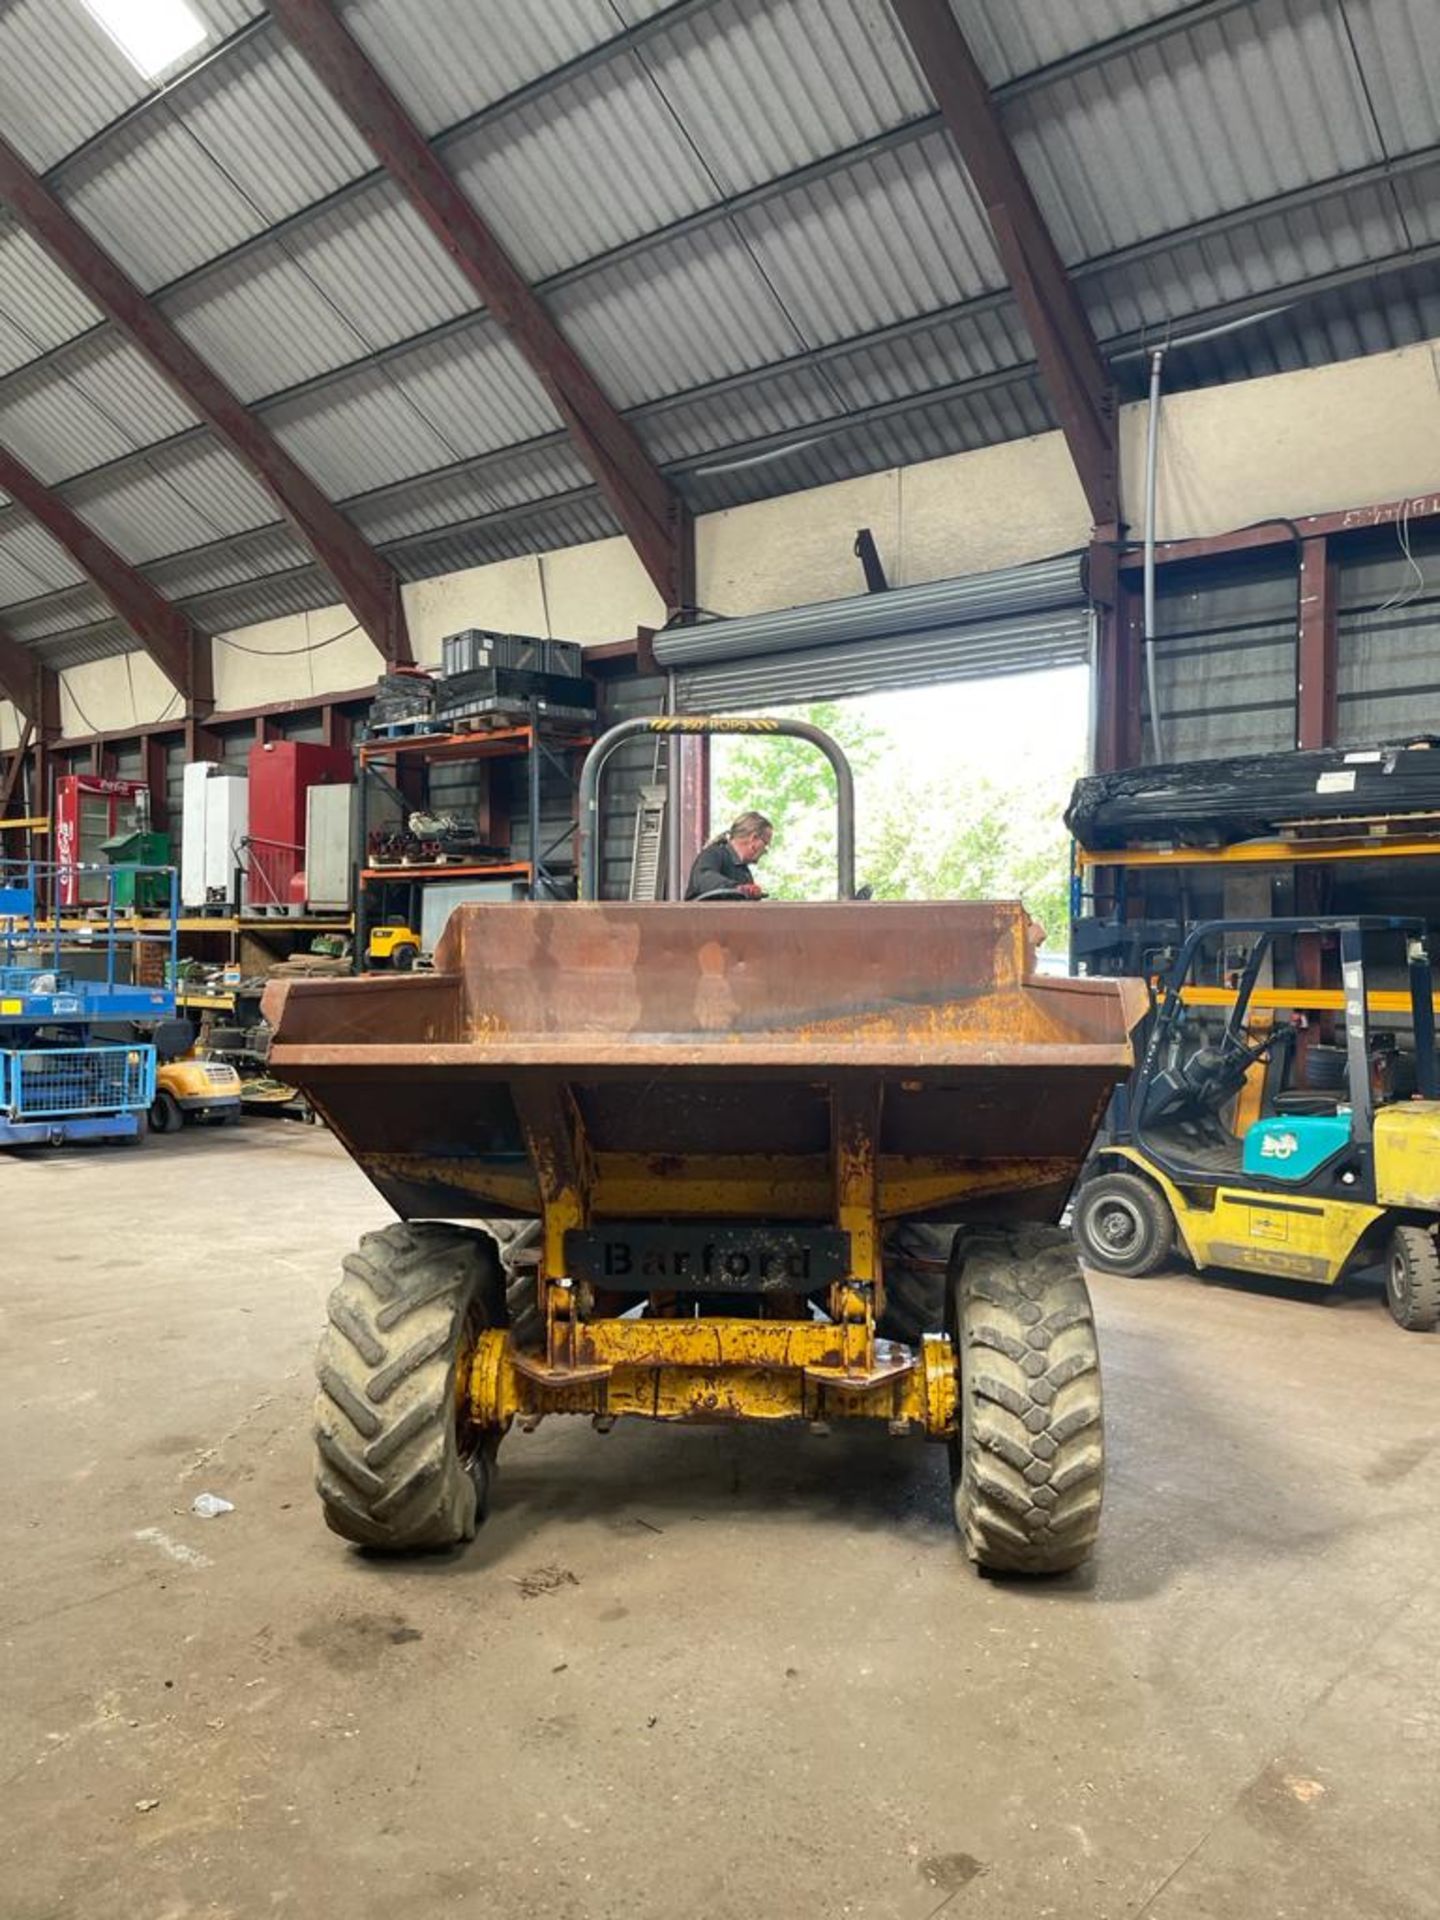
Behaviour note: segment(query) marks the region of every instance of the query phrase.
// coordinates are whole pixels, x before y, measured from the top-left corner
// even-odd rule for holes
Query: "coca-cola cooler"
[[[65,908],[103,903],[108,897],[104,872],[86,873],[82,868],[105,868],[104,842],[137,826],[137,796],[147,791],[143,782],[88,774],[65,774],[55,781],[54,840],[60,903]]]
[[[289,911],[302,901],[307,819],[307,795],[311,787],[346,784],[354,777],[350,749],[302,742],[278,741],[254,745],[249,754],[249,865],[246,877],[246,908],[270,912]]]

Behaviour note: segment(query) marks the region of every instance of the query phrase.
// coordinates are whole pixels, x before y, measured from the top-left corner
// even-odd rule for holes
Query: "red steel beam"
[[[1409,524],[1440,520],[1440,491],[1332,511],[1265,520],[1217,534],[1157,543],[1156,564],[1175,564],[1276,545],[1290,545],[1294,542],[1398,526],[1403,520]],[[1137,572],[1143,569],[1143,552],[1138,546],[1123,553],[1118,563],[1122,571]]]
[[[144,650],[187,701],[203,706],[210,698],[209,646],[185,615],[97,533],[65,501],[7,450],[0,446],[0,487],[29,512],[70,556],[130,628]]]
[[[334,580],[343,598],[386,661],[398,664],[413,661],[397,575],[289,455],[266,428],[58,200],[9,143],[0,138],[0,194],[24,227],[201,417],[261,483]]]
[[[1096,527],[1119,525],[1118,416],[1114,385],[1085,310],[1000,121],[998,110],[948,0],[891,0],[895,14],[984,207],[1000,259],[1033,343],[1042,381],[1053,404]]]
[[[440,161],[328,0],[273,0],[269,11],[350,119],[538,378],[666,606],[671,611],[694,605],[693,532],[685,505],[658,470],[632,426],[624,420],[485,221]]]
[[[0,696],[8,700],[25,720],[39,723],[41,700],[41,664],[36,656],[7,633],[0,632]]]
[[[1297,658],[1297,748],[1306,751],[1334,745],[1337,724],[1338,568],[1325,534],[1301,542],[1300,604]]]

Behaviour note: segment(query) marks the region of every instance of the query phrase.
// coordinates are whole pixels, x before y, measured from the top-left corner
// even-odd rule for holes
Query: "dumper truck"
[[[450,1548],[472,1537],[489,1503],[498,1449],[509,1428],[559,1416],[668,1423],[758,1421],[824,1428],[845,1420],[948,1447],[957,1526],[970,1559],[992,1572],[1048,1574],[1076,1567],[1096,1541],[1104,1472],[1100,1364],[1090,1299],[1061,1214],[1111,1093],[1132,1067],[1131,1033],[1147,1005],[1140,982],[1042,977],[1034,971],[1033,925],[1019,902],[892,902],[855,899],[853,781],[839,746],[806,723],[745,717],[624,721],[591,748],[579,785],[579,901],[466,904],[451,915],[428,973],[288,981],[267,992],[274,1070],[300,1087],[398,1216],[346,1258],[319,1348],[316,1432],[318,1490],[328,1526],[359,1546],[392,1551]],[[835,769],[839,820],[836,900],[641,902],[600,900],[599,796],[603,763],[626,738],[658,730],[804,736]],[[887,1248],[911,1224],[945,1223],[932,1286],[906,1278],[904,1340],[887,1335]],[[528,1235],[535,1257],[518,1265],[501,1254]]]

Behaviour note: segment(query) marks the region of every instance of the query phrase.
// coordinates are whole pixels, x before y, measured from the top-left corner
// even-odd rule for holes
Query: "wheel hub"
[[[1095,1223],[1097,1236],[1112,1253],[1123,1254],[1134,1244],[1139,1230],[1138,1223],[1133,1213],[1118,1202],[1112,1202],[1101,1211]]]

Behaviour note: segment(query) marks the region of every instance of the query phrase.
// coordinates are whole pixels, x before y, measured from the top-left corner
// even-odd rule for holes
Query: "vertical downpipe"
[[[1155,616],[1156,499],[1157,495],[1159,426],[1161,406],[1161,387],[1165,350],[1162,346],[1151,353],[1150,370],[1145,494],[1146,508],[1144,551],[1144,644],[1146,687],[1152,745],[1156,763],[1163,763],[1165,756],[1156,685]]]

